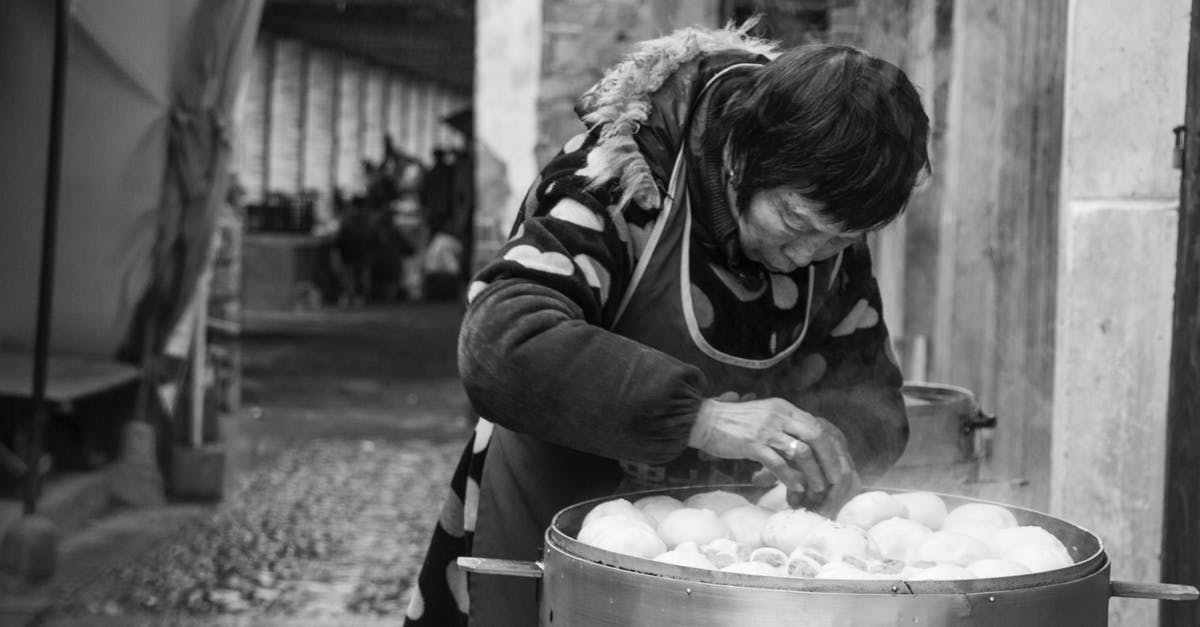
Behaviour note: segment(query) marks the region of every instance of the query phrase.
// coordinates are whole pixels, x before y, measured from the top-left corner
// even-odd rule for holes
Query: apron
[[[717,252],[701,244],[694,233],[687,183],[686,153],[681,149],[673,168],[667,198],[637,264],[631,283],[610,330],[700,368],[708,380],[705,398],[729,392],[759,397],[786,396],[815,382],[824,370],[823,362],[806,360],[800,349],[816,310],[838,274],[842,254],[786,275],[766,275],[747,285],[724,269]],[[516,560],[539,560],[547,524],[559,510],[581,501],[630,490],[671,486],[747,482],[760,465],[748,460],[716,460],[692,448],[665,466],[620,462],[551,444],[498,426],[491,427],[479,496],[478,520],[487,522],[474,531],[471,555]],[[469,579],[470,625],[537,625],[537,581],[523,578],[471,575]],[[736,333],[716,333],[719,313],[752,322],[734,325]],[[711,85],[736,64],[711,79],[700,97],[697,110],[703,110]],[[701,130],[692,128],[689,137],[695,142]],[[536,490],[521,489],[536,480]]]

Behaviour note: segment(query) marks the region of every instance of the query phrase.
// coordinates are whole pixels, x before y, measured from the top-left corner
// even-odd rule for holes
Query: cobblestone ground
[[[246,339],[247,410],[228,422],[233,467],[225,499],[219,506],[167,533],[157,530],[158,540],[74,589],[61,591],[54,610],[38,623],[53,625],[323,625],[396,624],[404,614],[408,593],[469,426],[467,404],[455,374],[453,351],[459,313],[452,305],[413,305],[385,310],[279,316],[251,321]]]

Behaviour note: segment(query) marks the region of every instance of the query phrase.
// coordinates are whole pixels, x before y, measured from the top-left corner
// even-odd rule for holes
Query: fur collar
[[[737,28],[732,23],[721,29],[685,28],[663,37],[642,42],[624,59],[605,73],[601,80],[580,98],[575,108],[588,129],[600,128],[597,144],[588,154],[587,165],[578,173],[589,180],[589,187],[599,187],[616,178],[623,193],[619,205],[624,206],[631,200],[648,209],[657,209],[661,202],[661,193],[633,137],[650,116],[651,97],[680,66],[704,54],[725,50],[739,50],[775,58],[777,43],[750,36],[748,32],[758,21],[754,17]]]

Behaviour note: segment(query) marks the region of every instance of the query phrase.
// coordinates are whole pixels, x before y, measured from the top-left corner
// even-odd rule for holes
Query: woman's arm
[[[604,191],[583,191],[584,183],[572,174],[583,164],[585,149],[552,160],[526,204],[523,220],[499,255],[478,274],[472,286],[459,340],[459,370],[469,397],[481,415],[505,427],[564,446],[616,459],[659,464],[678,456],[686,446],[700,404],[701,370],[603,328],[624,292],[634,262],[629,245],[628,227],[620,214],[610,208]]]

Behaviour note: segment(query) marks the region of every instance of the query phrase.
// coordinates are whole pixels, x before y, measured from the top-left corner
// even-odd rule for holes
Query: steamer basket
[[[726,485],[644,491],[585,501],[559,511],[545,534],[544,562],[528,563],[460,557],[460,565],[473,573],[541,577],[540,625],[597,626],[720,626],[735,625],[809,627],[907,625],[955,625],[1057,627],[1106,625],[1109,596],[1132,596],[1172,600],[1196,599],[1195,587],[1110,582],[1108,560],[1100,540],[1086,529],[1036,511],[1005,505],[1022,525],[1040,525],[1061,539],[1075,560],[1073,566],[1053,571],[1010,577],[958,581],[826,580],[755,576],[670,565],[598,549],[574,540],[584,517],[596,504],[616,498],[633,500],[652,495],[667,495],[683,500],[695,493],[719,489],[739,493],[754,502],[766,489],[747,485]],[[949,507],[982,500],[940,494]]]

